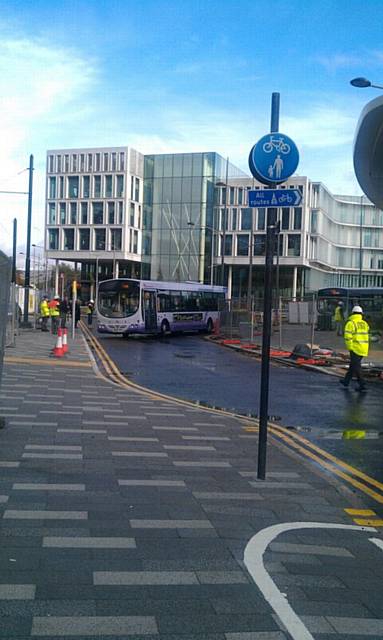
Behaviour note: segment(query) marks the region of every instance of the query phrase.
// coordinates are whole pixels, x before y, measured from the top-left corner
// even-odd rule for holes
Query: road
[[[164,339],[153,337],[123,339],[119,337],[102,335],[95,332],[101,343],[123,373],[131,380],[152,390],[240,413],[257,415],[259,406],[260,362],[244,354],[238,353],[205,340],[200,336],[192,335],[172,336]],[[276,365],[271,365],[270,372],[269,414],[283,426],[293,426],[300,429],[303,435],[323,448],[383,482],[383,470],[382,387],[377,383],[370,383],[367,395],[362,395],[352,390],[343,390],[337,378],[319,373]],[[361,440],[346,440],[341,437],[344,429],[366,429],[368,438]],[[382,437],[377,436],[381,430]]]

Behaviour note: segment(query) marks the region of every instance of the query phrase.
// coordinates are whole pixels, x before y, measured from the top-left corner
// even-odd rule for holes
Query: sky
[[[352,160],[353,136],[363,106],[380,93],[375,89],[355,89],[348,81],[362,75],[377,83],[383,83],[383,1],[377,0],[302,0],[89,0],[53,2],[49,0],[3,0],[0,23],[0,249],[11,254],[13,217],[18,219],[18,247],[21,251],[26,239],[27,195],[1,193],[1,191],[27,191],[29,155],[34,154],[32,243],[43,245],[46,153],[47,149],[108,146],[131,146],[143,153],[163,153],[216,151],[249,174],[247,158],[252,144],[269,131],[271,92],[281,93],[280,130],[295,141],[301,154],[297,174],[325,184],[334,194],[361,194],[354,175]]]

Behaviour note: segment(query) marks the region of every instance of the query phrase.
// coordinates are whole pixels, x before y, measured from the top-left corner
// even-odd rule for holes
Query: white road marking
[[[244,562],[255,583],[259,588],[266,600],[271,606],[286,629],[294,640],[314,640],[314,638],[277,587],[269,574],[266,570],[263,563],[263,556],[268,546],[278,535],[290,530],[315,528],[341,529],[364,532],[368,531],[377,532],[373,527],[313,522],[291,522],[271,526],[260,531],[248,542],[244,554]],[[379,545],[383,550],[383,542],[379,540]],[[376,545],[375,539],[371,539]]]
[[[377,546],[383,551],[383,539],[371,538],[368,540]]]

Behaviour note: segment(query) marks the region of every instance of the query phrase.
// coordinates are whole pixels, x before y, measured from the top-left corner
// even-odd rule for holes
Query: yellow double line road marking
[[[290,447],[317,463],[324,468],[330,471],[381,504],[383,503],[383,484],[359,470],[322,449],[299,434],[286,430],[282,427],[273,424],[270,428],[270,432],[277,440],[280,439]],[[371,488],[372,486],[382,492],[381,494]]]
[[[339,477],[377,502],[383,505],[383,484],[329,453],[300,435],[270,422],[269,427],[270,434],[276,441],[281,441],[287,446],[298,452],[303,456],[310,459],[335,475]],[[151,391],[125,378],[100,343],[83,323],[81,323],[82,329],[88,340],[100,359],[109,378],[117,384],[144,394],[151,398],[183,405],[225,415],[252,422],[250,419],[228,411],[200,406],[194,402]],[[258,432],[258,426],[245,425],[244,430],[248,432]]]

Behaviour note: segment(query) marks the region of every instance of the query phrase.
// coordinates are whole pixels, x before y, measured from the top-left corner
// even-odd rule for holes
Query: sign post
[[[267,207],[264,295],[262,350],[259,419],[258,462],[257,478],[263,480],[266,476],[266,461],[267,447],[270,347],[272,319],[272,283],[273,261],[275,245],[279,256],[279,236],[280,226],[277,220],[277,208],[281,206],[294,206],[301,203],[301,195],[298,189],[275,189],[277,185],[283,182],[294,173],[298,165],[299,159],[299,152],[293,140],[286,135],[279,132],[279,115],[280,93],[272,93],[270,133],[264,136],[252,147],[249,157],[249,167],[252,174],[257,180],[271,189],[249,191],[249,207]]]
[[[75,334],[75,319],[76,311],[77,291],[77,283],[75,279],[72,284],[72,340],[74,340]]]

